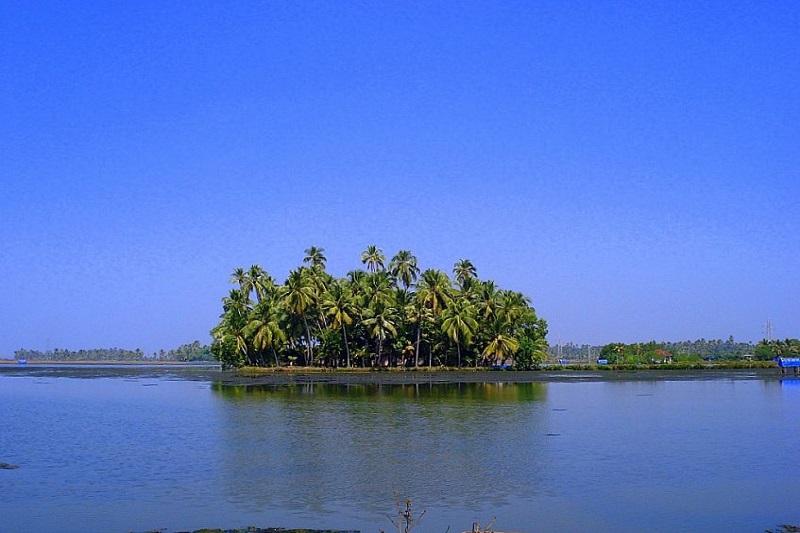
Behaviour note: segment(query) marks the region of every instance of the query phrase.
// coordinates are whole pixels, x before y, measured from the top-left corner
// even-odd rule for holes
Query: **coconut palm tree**
[[[467,280],[477,279],[477,269],[469,259],[461,259],[454,264],[453,272],[457,283],[463,289],[465,283],[469,283]]]
[[[255,292],[257,303],[268,297],[275,289],[275,281],[261,266],[253,264],[247,272],[245,281],[246,285],[250,290]]]
[[[331,285],[330,289],[323,296],[321,304],[322,309],[331,319],[331,328],[341,328],[346,355],[346,367],[351,367],[350,351],[348,341],[346,326],[352,324],[357,311],[354,305],[353,296],[351,291],[348,286],[340,282]]]
[[[270,349],[273,355],[275,366],[279,366],[279,362],[277,352],[277,347],[281,346],[286,340],[286,335],[281,323],[280,316],[280,312],[277,306],[277,302],[272,302],[264,300],[256,305],[249,317],[249,320],[244,331],[247,336],[252,339],[253,348],[260,352]]]
[[[529,306],[530,300],[521,293],[512,291],[507,291],[503,290],[498,293],[498,297],[496,303],[495,315],[509,324],[514,324],[518,323],[523,314],[532,308]]]
[[[396,309],[380,304],[374,308],[368,309],[366,314],[367,318],[362,322],[371,336],[377,341],[377,351],[375,363],[381,365],[382,350],[384,342],[387,338],[397,336],[397,330],[395,324],[395,320]]]
[[[450,280],[444,272],[434,269],[427,269],[422,274],[416,292],[417,297],[421,300],[424,305],[433,311],[434,315],[438,315],[441,311],[451,300],[451,287]]]
[[[381,249],[374,245],[369,245],[362,254],[361,259],[362,263],[366,265],[369,271],[374,273],[380,270],[384,270],[384,263],[386,258]]]
[[[474,287],[474,292],[470,294],[478,308],[479,314],[484,321],[489,320],[494,318],[499,302],[499,291],[493,281],[484,281]]]
[[[305,330],[306,340],[306,366],[310,365],[313,359],[311,339],[311,333],[307,318],[307,312],[315,302],[317,297],[314,284],[306,269],[301,268],[290,272],[285,284],[282,288],[282,295],[284,304],[289,312],[301,319]]]
[[[450,280],[444,272],[434,269],[427,269],[422,274],[417,287],[416,296],[420,304],[420,308],[426,308],[431,311],[434,322],[443,308],[447,305],[451,298],[450,292],[451,288]],[[418,329],[417,338],[417,358],[418,356],[419,344],[422,322],[420,319],[417,325]],[[432,347],[429,353],[429,367],[432,367]]]
[[[291,272],[281,287],[257,264],[248,269],[236,268],[230,278],[236,286],[223,300],[223,312],[213,332],[212,352],[226,366],[265,365],[270,351],[277,365],[300,358],[304,364],[355,364],[359,358],[364,366],[372,353],[374,363],[380,363],[383,356],[390,355],[392,364],[398,364],[398,353],[405,359],[414,356],[414,366],[419,366],[421,346],[425,343],[430,367],[435,357],[443,360],[455,343],[458,367],[466,356],[476,355],[475,362],[506,359],[513,354],[516,364],[533,366],[546,348],[547,323],[536,316],[529,299],[520,293],[500,289],[491,281],[480,281],[471,260],[461,259],[453,265],[454,282],[441,270],[430,269],[420,273],[416,257],[407,250],[400,250],[384,269],[385,257],[377,246],[371,245],[360,256],[365,269],[350,271],[345,278],[337,279],[326,272],[324,249],[313,246],[305,250],[304,264]],[[387,339],[398,339],[388,346]]]
[[[389,267],[389,271],[392,276],[403,285],[404,289],[407,291],[411,285],[415,282],[419,275],[420,271],[417,265],[417,259],[409,250],[401,250],[390,260]]]
[[[456,298],[442,313],[442,330],[456,346],[458,356],[457,363],[457,367],[461,367],[461,346],[469,346],[475,333],[478,329],[478,324],[475,318],[475,309],[465,297]]]
[[[238,289],[244,297],[245,297],[249,300],[252,290],[252,286],[250,282],[250,278],[246,270],[238,266],[232,273],[229,280],[232,283],[238,285]]]
[[[491,359],[496,362],[502,362],[516,353],[519,348],[519,341],[508,332],[508,324],[501,320],[496,320],[493,324],[490,337],[489,342],[483,352],[484,358]]]
[[[248,347],[248,340],[245,330],[250,310],[249,301],[243,294],[241,289],[231,289],[228,296],[223,299],[223,312],[220,323],[210,332],[221,351],[225,352],[222,361],[225,364],[229,363],[233,366],[242,366],[246,362],[252,364]]]
[[[324,270],[327,259],[324,253],[324,249],[316,246],[312,246],[304,251],[305,255],[303,262],[308,264],[312,268],[316,267],[320,267]]]
[[[383,271],[377,271],[379,272],[369,273],[362,278],[360,285],[361,292],[365,298],[365,304],[368,308],[379,304],[384,305],[390,305],[393,295],[393,281],[387,272]]]

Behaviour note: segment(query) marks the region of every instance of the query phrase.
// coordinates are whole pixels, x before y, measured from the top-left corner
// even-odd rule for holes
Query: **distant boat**
[[[27,364],[27,360],[25,359],[18,359],[18,364],[22,365]]]

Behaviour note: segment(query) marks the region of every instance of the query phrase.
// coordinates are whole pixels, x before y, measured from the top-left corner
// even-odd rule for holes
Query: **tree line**
[[[87,361],[97,362],[102,361],[140,361],[144,362],[153,361],[188,362],[213,361],[210,345],[203,345],[198,340],[167,351],[161,350],[148,355],[138,348],[133,350],[114,348],[71,350],[57,348],[43,351],[26,349],[21,349],[14,352],[15,358],[25,360],[74,362]]]
[[[800,340],[795,339],[773,340],[762,340],[758,344],[746,343],[736,343],[731,336],[727,341],[664,342],[660,343],[655,342],[626,344],[622,343],[611,343],[600,348],[598,357],[614,364],[642,363],[647,364],[669,362],[687,362],[699,360],[735,360],[745,358],[765,361],[780,357],[800,357]]]
[[[218,325],[212,329],[212,352],[224,367],[299,365],[333,367],[415,367],[424,366],[479,367],[497,364],[513,364],[517,368],[534,368],[547,357],[547,322],[537,316],[529,298],[521,293],[499,288],[493,281],[479,279],[474,264],[465,258],[454,263],[452,278],[439,269],[419,269],[417,258],[408,250],[400,250],[388,261],[380,247],[369,245],[360,256],[363,268],[352,270],[339,279],[327,273],[324,249],[314,246],[306,249],[302,265],[291,271],[281,285],[259,265],[234,270],[229,280],[235,285],[222,300],[222,313]]]
[[[781,357],[800,357],[800,340],[795,338],[788,338],[781,340],[769,340],[765,339],[759,342],[756,346],[754,352],[756,359],[766,360]]]
[[[616,361],[615,354],[621,354],[624,361],[648,363],[652,360],[663,359],[666,352],[677,360],[697,360],[702,359],[725,360],[737,360],[749,355],[758,360],[768,360],[785,353],[798,353],[796,347],[800,342],[796,339],[774,340],[763,340],[758,343],[735,341],[732,335],[726,339],[708,339],[702,338],[697,340],[627,343],[612,343],[605,345],[596,345],[568,343],[549,347],[549,355],[554,359],[560,358],[569,359],[586,359],[590,353],[592,359],[607,358],[611,361]]]

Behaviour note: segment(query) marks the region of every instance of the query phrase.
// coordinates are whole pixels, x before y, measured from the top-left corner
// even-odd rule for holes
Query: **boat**
[[[18,364],[22,365],[27,364],[27,360],[25,359],[18,359]]]

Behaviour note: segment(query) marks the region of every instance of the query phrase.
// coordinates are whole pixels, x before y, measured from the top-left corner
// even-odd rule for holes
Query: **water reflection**
[[[510,496],[537,492],[542,469],[541,442],[545,437],[547,383],[506,384],[475,383],[469,384],[397,385],[346,385],[316,384],[276,387],[211,386],[222,403],[220,424],[223,483],[231,502],[255,511],[267,507],[291,508],[319,513],[332,512],[355,501],[369,515],[384,511],[395,499],[409,496],[444,507],[452,505],[469,507],[479,501],[495,507],[506,504]]]

